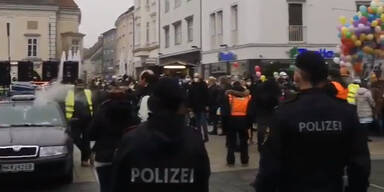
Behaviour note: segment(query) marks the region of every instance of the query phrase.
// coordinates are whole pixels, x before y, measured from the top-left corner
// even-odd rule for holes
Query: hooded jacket
[[[371,91],[365,88],[359,88],[356,94],[356,103],[358,116],[360,119],[363,118],[372,118],[374,117],[374,113],[375,102],[372,96]]]
[[[144,191],[191,192],[205,192],[209,191],[209,187],[210,166],[207,152],[199,133],[189,127],[185,127],[185,116],[164,111],[157,112],[147,122],[125,135],[116,157],[114,164],[115,175],[114,177],[113,192],[140,192]]]
[[[91,140],[95,141],[95,145],[93,150],[96,154],[95,160],[99,162],[112,162],[115,152],[120,142],[125,130],[131,126],[139,124],[139,119],[134,113],[134,108],[133,104],[122,95],[115,94],[110,96],[110,98],[101,105],[88,129],[88,133]]]

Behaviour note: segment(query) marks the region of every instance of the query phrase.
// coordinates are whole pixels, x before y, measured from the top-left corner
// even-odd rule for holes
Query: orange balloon
[[[372,14],[374,13],[373,9],[370,7],[368,7],[368,12]]]

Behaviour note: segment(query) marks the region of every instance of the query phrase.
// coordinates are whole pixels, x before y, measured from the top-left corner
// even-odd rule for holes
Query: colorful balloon
[[[355,41],[355,46],[358,47],[362,46],[362,42],[360,40],[356,40],[358,41]]]
[[[339,20],[342,25],[348,24],[347,23],[347,18],[344,16],[340,16]]]
[[[360,19],[360,23],[365,25],[366,24],[368,23],[368,18],[366,16],[362,16]]]
[[[374,39],[374,35],[373,34],[369,34],[368,36],[367,34],[367,40],[372,41]]]
[[[361,5],[359,9],[361,13],[366,13],[368,9],[367,8],[365,5]]]

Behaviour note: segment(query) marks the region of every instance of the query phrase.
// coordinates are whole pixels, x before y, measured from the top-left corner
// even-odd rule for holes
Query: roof
[[[104,36],[107,36],[108,35],[116,32],[116,28],[113,28],[101,34]]]
[[[78,9],[78,5],[73,1],[75,0],[0,0],[0,3],[13,4],[33,5],[44,5],[55,6],[59,6],[60,8],[73,9]]]
[[[77,9],[78,9],[78,5],[73,1],[75,0],[59,0],[59,6],[62,8],[67,8],[72,9],[70,8]]]

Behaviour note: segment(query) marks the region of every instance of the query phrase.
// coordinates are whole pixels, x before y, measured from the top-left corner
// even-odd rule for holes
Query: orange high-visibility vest
[[[348,96],[348,89],[344,88],[339,82],[332,81],[331,83],[333,84],[337,91],[337,93],[336,97],[343,100],[347,100]]]
[[[241,117],[246,116],[247,116],[247,113],[248,105],[251,99],[251,96],[243,97],[236,97],[232,95],[229,95],[229,99],[231,110],[231,116]]]

